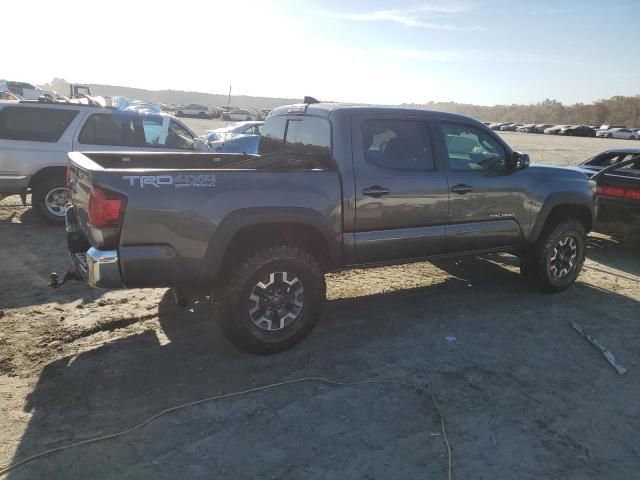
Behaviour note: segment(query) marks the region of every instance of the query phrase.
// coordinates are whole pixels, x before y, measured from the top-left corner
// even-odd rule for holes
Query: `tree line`
[[[615,96],[608,99],[599,100],[590,104],[578,103],[571,105],[565,105],[555,100],[547,99],[536,104],[522,105],[515,104],[509,105],[482,106],[452,102],[430,102],[421,105],[415,104],[403,104],[402,106],[452,112],[467,115],[482,121],[529,123],[574,124],[590,125],[615,124],[624,125],[631,128],[640,126],[640,95],[634,96]]]

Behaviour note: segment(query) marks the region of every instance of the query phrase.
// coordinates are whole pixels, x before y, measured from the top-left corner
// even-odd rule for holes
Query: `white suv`
[[[262,119],[262,115],[252,110],[244,109],[236,109],[231,111],[223,113],[223,119],[231,121],[257,121]]]
[[[215,112],[210,109],[207,106],[194,104],[190,104],[179,107],[176,114],[179,117],[189,117],[208,118],[210,119],[215,117]]]
[[[65,184],[65,174],[68,157],[67,153],[71,151],[146,151],[158,149],[169,151],[202,150],[207,148],[190,129],[174,118],[165,114],[147,114],[79,104],[21,102],[17,103],[0,103],[0,198],[4,195],[20,194],[26,205],[26,193],[32,193],[32,205],[43,218],[53,223],[63,223],[67,201],[67,194]]]

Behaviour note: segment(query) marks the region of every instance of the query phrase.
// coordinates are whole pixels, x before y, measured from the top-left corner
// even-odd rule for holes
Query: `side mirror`
[[[509,165],[511,170],[521,170],[527,168],[530,164],[530,158],[528,154],[524,154],[519,152],[514,152]]]
[[[208,151],[210,150],[206,143],[205,143],[201,138],[197,137],[193,139],[193,149],[197,151]]]

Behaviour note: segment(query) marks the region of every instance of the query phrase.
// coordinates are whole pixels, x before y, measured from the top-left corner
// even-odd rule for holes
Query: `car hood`
[[[528,167],[537,174],[541,176],[549,175],[556,178],[560,177],[564,177],[568,179],[583,178],[589,178],[598,171],[590,169],[580,166],[579,167],[573,166],[556,166],[533,163]]]

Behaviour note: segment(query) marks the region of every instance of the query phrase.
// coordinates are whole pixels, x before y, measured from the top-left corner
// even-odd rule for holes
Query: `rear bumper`
[[[79,227],[75,208],[72,206],[67,209],[65,215],[67,246],[73,268],[77,277],[89,283],[92,287],[111,289],[124,287],[121,275],[118,254],[117,250],[100,250],[88,244],[85,236]]]
[[[86,252],[87,272],[87,281],[92,287],[112,289],[124,287],[121,277],[117,251],[113,250],[103,251],[92,247]]]
[[[169,245],[120,245],[118,250],[100,250],[90,245],[87,241],[85,235],[80,228],[75,209],[72,205],[66,212],[67,246],[73,268],[77,276],[88,283],[93,287],[109,289],[183,286],[194,283],[195,277],[189,274],[184,262]]]

